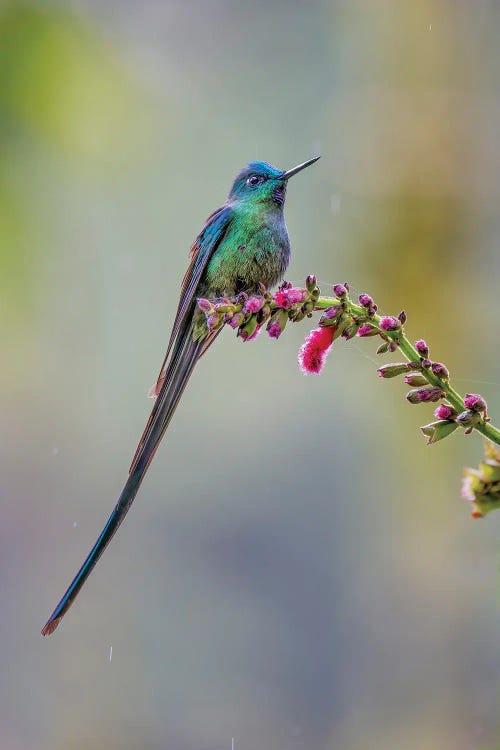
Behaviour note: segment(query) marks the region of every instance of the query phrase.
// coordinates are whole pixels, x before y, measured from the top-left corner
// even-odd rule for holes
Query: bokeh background
[[[431,419],[431,409],[406,405],[402,384],[377,379],[373,341],[338,342],[322,377],[304,378],[295,362],[308,323],[291,327],[277,344],[265,337],[244,346],[227,332],[200,364],[129,517],[56,635],[43,641],[39,631],[102,527],[117,497],[151,404],[145,397],[162,360],[191,241],[212,209],[224,200],[235,172],[250,159],[266,159],[285,169],[319,152],[323,160],[290,184],[286,214],[294,252],[288,276],[294,283],[315,272],[324,286],[348,279],[356,292],[369,291],[387,313],[407,309],[410,334],[431,340],[434,356],[448,363],[458,389],[482,392],[500,419],[500,367],[498,358],[500,146],[499,60],[500,5],[494,0],[336,1],[276,0],[78,0],[1,3],[0,11],[0,324],[1,328],[0,691],[0,746],[2,750],[230,750],[288,750],[485,749],[498,747],[499,638],[498,563],[500,516],[474,523],[459,495],[460,470],[482,456],[481,439],[459,435],[428,449],[416,428]]]

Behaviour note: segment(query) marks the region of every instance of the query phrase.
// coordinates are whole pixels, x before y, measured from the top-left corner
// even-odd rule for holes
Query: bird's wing
[[[185,321],[202,275],[209,261],[223,237],[230,223],[232,212],[229,207],[223,206],[212,213],[207,219],[204,227],[191,246],[189,256],[190,261],[182,282],[180,298],[166,353],[155,385],[150,389],[149,396],[155,398],[159,394],[165,378],[170,352],[182,326]],[[208,344],[204,348],[208,348]]]
[[[203,229],[194,242],[190,250],[190,262],[182,282],[180,299],[166,354],[156,383],[150,393],[156,400],[131,464],[129,472],[134,470],[152,434],[156,431],[158,423],[163,419],[164,404],[169,390],[170,382],[177,372],[186,339],[191,337],[190,327],[190,319],[193,313],[193,304],[198,286],[203,273],[209,261],[222,239],[230,223],[232,213],[230,208],[224,207],[212,213],[208,218]],[[215,339],[219,331],[208,333],[207,337],[197,349],[196,360],[201,356]]]

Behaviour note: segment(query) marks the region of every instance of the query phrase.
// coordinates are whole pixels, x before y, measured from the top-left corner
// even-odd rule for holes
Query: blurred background
[[[463,464],[475,465],[483,452],[480,438],[457,435],[429,449],[416,428],[432,419],[431,408],[407,406],[402,383],[377,379],[373,341],[337,342],[323,376],[306,379],[296,367],[296,355],[309,324],[293,325],[277,344],[264,336],[245,346],[227,331],[199,365],[129,517],[57,633],[44,641],[39,632],[113,508],[152,403],[145,398],[162,361],[191,242],[208,214],[224,201],[234,174],[248,161],[261,158],[286,169],[320,152],[324,158],[290,184],[286,214],[294,254],[287,278],[296,283],[315,272],[326,294],[331,283],[349,280],[355,292],[370,292],[385,312],[407,311],[410,336],[429,339],[434,357],[448,364],[458,390],[483,393],[498,424],[500,416],[498,237],[500,103],[498,98],[500,5],[492,0],[349,1],[231,0],[48,0],[0,3],[0,320],[1,329],[0,740],[1,750],[232,750],[288,750],[497,749],[499,675],[498,540],[500,513],[474,523],[458,491]]]

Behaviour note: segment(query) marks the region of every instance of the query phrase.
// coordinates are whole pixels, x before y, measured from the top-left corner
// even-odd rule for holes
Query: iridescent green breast
[[[203,282],[205,296],[233,296],[241,291],[255,292],[260,282],[268,288],[273,286],[282,279],[290,260],[290,248],[288,235],[282,211],[273,211],[247,210],[237,212],[215,252],[208,264]]]

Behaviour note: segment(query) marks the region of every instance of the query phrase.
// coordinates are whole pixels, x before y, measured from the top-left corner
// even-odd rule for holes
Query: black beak
[[[283,173],[280,179],[287,180],[292,176],[296,174],[302,170],[316,162],[321,156],[317,156]]]

